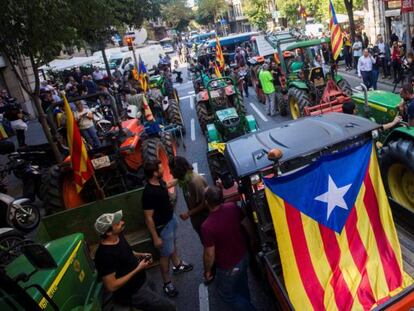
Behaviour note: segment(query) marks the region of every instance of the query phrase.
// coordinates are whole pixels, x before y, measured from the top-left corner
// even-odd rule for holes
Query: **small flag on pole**
[[[329,27],[331,38],[331,42],[332,52],[334,60],[336,60],[339,56],[341,52],[343,44],[343,34],[337,19],[332,1],[333,0],[330,0],[329,5],[329,10],[330,20]]]
[[[84,185],[94,174],[94,170],[92,164],[90,160],[78,126],[74,118],[73,114],[66,96],[63,96],[65,113],[66,113],[67,139],[69,146],[70,155],[71,159],[74,181],[78,193],[82,190]]]
[[[144,63],[143,62],[140,55],[139,54],[138,70],[138,74],[137,72],[138,78],[138,79],[144,92],[145,94],[148,88],[147,79],[147,70]]]
[[[218,66],[220,70],[223,70],[225,65],[224,57],[218,37],[216,37],[216,60],[219,64],[219,66]]]

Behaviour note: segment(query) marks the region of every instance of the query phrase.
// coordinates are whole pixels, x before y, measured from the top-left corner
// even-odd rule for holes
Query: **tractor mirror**
[[[23,246],[23,253],[29,261],[37,270],[44,269],[50,269],[58,267],[54,259],[49,252],[43,245],[37,244],[29,244]]]

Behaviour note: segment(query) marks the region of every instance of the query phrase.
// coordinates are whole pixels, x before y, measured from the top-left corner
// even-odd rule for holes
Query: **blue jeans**
[[[86,129],[81,129],[82,136],[84,137],[89,144],[93,146],[93,148],[97,148],[101,146],[101,144],[99,138],[98,138],[96,130],[94,126],[92,126]]]
[[[240,262],[234,267],[228,270],[217,267],[216,272],[216,283],[218,292],[223,301],[229,305],[233,309],[239,311],[251,311],[256,310],[252,304],[250,300],[250,294],[248,286],[247,268],[248,266],[248,255],[246,254]]]
[[[377,84],[379,73],[379,69],[375,69],[373,68],[371,72],[371,78],[372,88],[375,90],[377,90]]]
[[[361,71],[361,75],[363,80],[363,82],[367,88],[368,89],[372,87],[372,71]]]

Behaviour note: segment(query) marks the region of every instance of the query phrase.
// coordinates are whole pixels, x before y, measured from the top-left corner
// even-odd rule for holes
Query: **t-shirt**
[[[224,269],[231,269],[244,257],[247,251],[246,239],[242,231],[241,221],[243,220],[243,215],[241,211],[234,202],[228,202],[221,205],[218,210],[211,212],[208,218],[201,226],[202,240],[204,246],[207,247],[215,246],[215,260],[218,267]]]
[[[119,237],[119,243],[115,245],[107,245],[99,244],[94,260],[99,277],[103,277],[110,274],[115,273],[115,277],[119,278],[126,275],[137,267],[138,263],[138,259],[134,255],[131,247],[126,240],[122,233]],[[127,304],[133,294],[143,285],[146,280],[146,272],[143,270],[134,275],[128,282],[113,293],[114,300],[117,302]]]
[[[201,176],[196,173],[192,173],[191,179],[187,184],[182,187],[184,197],[187,204],[188,209],[191,210],[195,208],[204,201],[204,191],[208,185],[205,179]],[[208,209],[205,205],[205,210],[195,215],[191,216],[191,221],[194,228],[198,233],[201,228],[202,223],[205,221],[208,216]]]
[[[274,87],[272,74],[267,70],[261,70],[259,74],[259,79],[261,83],[263,92],[266,94],[271,94],[271,93],[275,92],[275,87]]]
[[[410,99],[407,104],[407,109],[408,121],[413,120],[414,120],[414,99]]]
[[[358,41],[357,41],[353,44],[352,49],[353,47],[353,55],[354,57],[358,57],[362,56],[362,42]]]
[[[170,201],[168,191],[164,183],[161,185],[153,185],[148,182],[143,191],[142,204],[144,210],[154,210],[153,219],[156,227],[163,226],[167,224],[171,220],[173,216],[173,207]]]

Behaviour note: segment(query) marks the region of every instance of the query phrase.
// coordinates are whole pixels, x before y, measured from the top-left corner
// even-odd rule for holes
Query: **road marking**
[[[190,107],[193,111],[194,109],[194,96],[191,96],[190,99]]]
[[[198,174],[198,163],[196,162],[195,161],[192,165],[194,172]]]
[[[188,94],[192,95],[196,93],[195,92],[193,89],[193,91],[189,91]]]
[[[199,310],[202,311],[209,311],[209,304],[208,287],[203,283],[202,282],[199,286]]]
[[[267,122],[268,120],[256,106],[252,103],[250,103],[250,105],[252,108],[258,115],[263,121]]]
[[[357,88],[352,88],[352,91],[355,92],[359,93],[362,92],[361,89]]]
[[[195,141],[195,122],[193,117],[191,120],[191,140],[194,141]]]
[[[187,99],[193,97],[193,95],[190,95],[186,96],[180,97],[180,101],[181,100]]]

